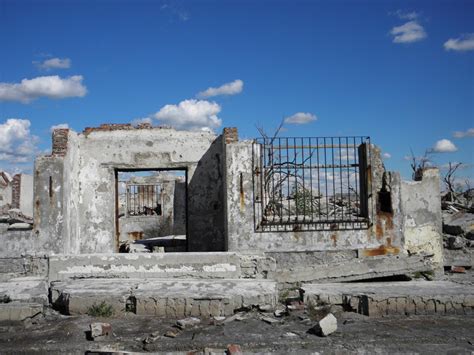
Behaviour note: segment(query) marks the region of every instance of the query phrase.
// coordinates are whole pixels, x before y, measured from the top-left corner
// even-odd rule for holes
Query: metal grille
[[[256,231],[262,232],[366,229],[370,226],[369,209],[369,174],[367,163],[370,159],[370,137],[309,137],[287,138],[260,138],[255,140],[253,154],[254,222]]]
[[[131,184],[126,184],[127,200],[127,215],[130,216],[153,215],[162,215],[161,185],[157,184],[153,185]]]

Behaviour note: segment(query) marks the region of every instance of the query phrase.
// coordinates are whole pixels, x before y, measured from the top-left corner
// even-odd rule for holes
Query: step
[[[208,279],[212,278],[219,279],[229,278],[230,279],[239,278],[241,273],[239,256],[235,253],[227,252],[190,252],[186,253],[143,253],[63,255],[51,256],[49,262],[49,281],[85,278],[197,278]]]
[[[43,312],[44,304],[35,303],[13,302],[8,303],[0,303],[0,321],[22,321],[27,318],[31,318]]]
[[[233,314],[235,310],[243,308],[269,306],[273,308],[276,306],[278,297],[276,283],[268,280],[218,279],[210,280],[182,279],[79,279],[53,282],[51,286],[52,303],[55,308],[66,314],[86,314],[92,306],[99,305],[104,302],[113,309],[114,314],[118,316],[130,312],[142,315],[153,315],[171,318],[178,318],[191,316],[207,318],[214,316],[228,316]]]
[[[327,303],[344,307],[344,309],[375,317],[391,315],[436,314],[474,314],[474,286],[469,284],[463,284],[447,281],[408,281],[406,282],[378,282],[356,283],[305,284],[301,288],[304,295],[304,300],[307,305],[322,303]]]
[[[49,303],[48,298],[48,284],[45,278],[35,277],[20,277],[18,278],[14,278],[4,282],[0,282],[0,299],[2,302],[13,301],[28,303],[37,303],[42,305],[46,305]]]

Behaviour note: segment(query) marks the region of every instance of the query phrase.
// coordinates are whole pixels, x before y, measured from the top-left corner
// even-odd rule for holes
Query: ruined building
[[[437,169],[424,170],[421,181],[402,181],[398,173],[385,171],[378,148],[366,137],[265,138],[240,141],[236,128],[225,128],[222,133],[177,131],[169,128],[117,124],[85,129],[81,134],[65,128],[54,130],[51,155],[37,157],[34,170],[34,225],[31,231],[9,231],[2,234],[0,256],[9,262],[10,274],[47,276],[48,287],[52,288],[53,302],[70,313],[83,312],[89,301],[74,302],[74,278],[88,278],[89,286],[94,278],[127,278],[140,285],[139,279],[167,280],[166,290],[177,286],[168,279],[214,279],[216,285],[228,279],[241,280],[239,292],[242,296],[251,288],[262,292],[250,302],[276,302],[278,290],[303,282],[335,280],[346,281],[437,270],[442,267],[442,246],[439,178]],[[135,312],[149,312],[146,299],[136,294],[130,302],[130,292],[120,291],[116,306],[123,311],[131,301]],[[215,307],[215,313],[223,314],[248,302],[242,297]],[[122,254],[124,244],[144,246],[139,254]],[[183,311],[187,315],[193,309],[191,305]],[[155,312],[165,312],[155,303]]]

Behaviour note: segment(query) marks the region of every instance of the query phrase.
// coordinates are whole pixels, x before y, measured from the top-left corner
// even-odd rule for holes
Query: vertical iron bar
[[[310,189],[311,187],[310,193],[310,197],[311,215],[310,222],[314,224],[314,210],[313,205],[314,201],[313,190],[313,184],[312,180],[313,172],[312,160],[313,150],[312,146],[311,137],[309,137],[309,143],[308,141],[309,151],[309,164],[310,170],[309,168],[310,178]]]
[[[325,217],[326,223],[329,219],[329,204],[328,187],[327,168],[327,156],[326,141],[326,137],[324,137],[324,142],[323,146],[324,152],[324,162],[325,182],[325,190],[326,194],[325,198],[326,202],[326,219]]]
[[[344,220],[344,204],[343,185],[342,163],[342,154],[341,139],[339,136],[338,140],[339,148],[339,169],[340,177],[339,175],[340,183],[341,205],[341,220]]]
[[[349,156],[349,146],[348,137],[346,137],[346,153],[347,175],[347,185],[348,207],[348,218],[351,220],[353,220],[351,210],[352,212],[351,199],[350,181],[351,179],[350,173]]]
[[[336,218],[336,213],[335,194],[335,185],[336,187],[335,180],[335,171],[334,152],[334,140],[332,136],[331,139],[331,147],[332,167],[332,178],[333,186],[332,193],[334,217],[333,219],[335,220]]]

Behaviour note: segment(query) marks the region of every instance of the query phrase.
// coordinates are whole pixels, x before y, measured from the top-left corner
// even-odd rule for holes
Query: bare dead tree
[[[448,164],[448,168],[446,173],[443,177],[443,181],[448,191],[449,197],[450,202],[454,202],[458,200],[456,189],[455,175],[456,171],[456,170],[463,164],[459,162],[457,163],[449,162]]]
[[[432,151],[428,150],[425,151],[424,155],[420,157],[416,157],[414,154],[412,149],[410,149],[411,155],[411,161],[410,165],[412,170],[412,178],[416,181],[421,180],[423,170],[430,165],[431,161],[430,156],[431,153],[432,155]]]

